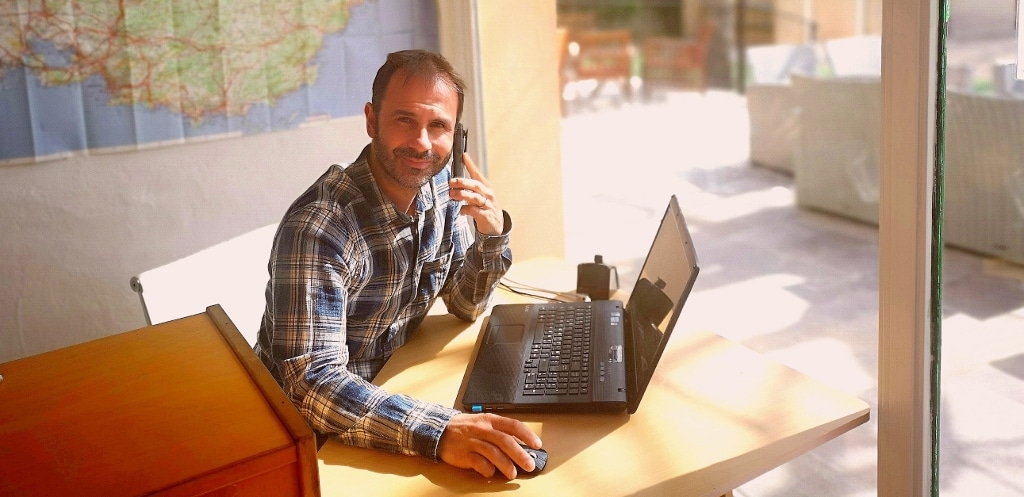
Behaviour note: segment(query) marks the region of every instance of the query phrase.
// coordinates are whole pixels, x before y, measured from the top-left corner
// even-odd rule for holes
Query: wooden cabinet
[[[313,434],[219,306],[212,306],[205,313],[2,364],[0,367],[0,495],[136,496],[140,495],[279,496],[319,496],[318,468]]]

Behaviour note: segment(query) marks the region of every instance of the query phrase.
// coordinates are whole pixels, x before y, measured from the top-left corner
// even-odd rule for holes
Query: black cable
[[[498,286],[517,295],[521,295],[526,297],[535,298],[539,300],[546,300],[550,302],[556,302],[561,301],[553,296],[550,297],[533,292],[538,291],[550,293],[557,296],[557,292],[551,292],[542,288],[532,287],[528,285],[521,285],[510,280],[509,282],[519,287],[514,287],[503,280],[498,283]]]
[[[515,294],[528,297],[551,302],[560,302],[560,300],[554,297],[549,297],[533,293],[528,291],[515,288],[503,282],[499,282],[499,286],[505,290]]]
[[[507,278],[503,278],[499,282],[500,287],[512,293],[537,299],[553,302],[568,302],[584,300],[582,296],[578,296],[573,292],[558,292],[519,282]],[[551,294],[551,296],[541,295],[542,294]]]

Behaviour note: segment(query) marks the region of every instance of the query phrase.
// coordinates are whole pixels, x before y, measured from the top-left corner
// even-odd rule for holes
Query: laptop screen
[[[631,383],[635,382],[634,397],[630,399],[630,412],[634,412],[650,380],[699,270],[696,254],[676,197],[673,195],[647,257],[626,306],[626,312],[629,317],[633,362]]]

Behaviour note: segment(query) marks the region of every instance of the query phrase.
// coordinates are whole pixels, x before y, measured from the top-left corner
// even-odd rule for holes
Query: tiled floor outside
[[[679,92],[653,104],[598,102],[606,108],[573,113],[563,120],[563,174],[567,239],[566,260],[584,262],[599,253],[631,282],[671,194],[677,194],[694,235],[702,270],[675,332],[697,329],[711,330],[869,402],[873,420],[741,487],[735,494],[745,497],[876,496],[878,297],[877,227],[795,207],[792,176],[749,165],[745,100],[732,92],[714,91],[703,94]],[[1024,495],[1024,361],[1024,268],[947,248],[944,277],[941,489],[943,497],[1007,497]],[[680,447],[682,452],[700,447]]]

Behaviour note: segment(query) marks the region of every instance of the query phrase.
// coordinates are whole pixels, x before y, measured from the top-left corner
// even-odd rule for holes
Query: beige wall
[[[881,34],[881,19],[882,13],[881,0],[818,0],[813,2],[813,16],[819,22],[818,39],[823,40],[870,34],[877,35]]]
[[[775,24],[776,42],[781,43],[806,43],[804,28],[799,22],[792,19],[791,15],[804,15],[817,21],[817,41],[871,34],[876,35],[881,33],[882,7],[882,0],[812,0],[808,2],[804,0],[775,0],[775,6],[778,13]]]
[[[487,0],[477,2],[479,37],[479,65],[488,176],[499,191],[502,206],[512,214],[515,226],[512,236],[513,253],[517,260],[539,256],[564,256],[564,222],[562,194],[557,42],[556,35],[556,6],[554,0]]]
[[[776,42],[781,43],[803,43],[807,41],[807,28],[803,23],[798,20],[794,20],[794,16],[805,16],[805,0],[775,0],[776,18],[774,25]]]
[[[864,0],[865,20],[864,24],[865,30],[865,34],[881,35],[882,29],[882,22],[883,0]]]
[[[814,18],[818,24],[818,40],[821,41],[852,36],[856,34],[857,26],[857,18],[856,9],[858,0],[830,0],[828,1],[814,1],[812,9]]]

